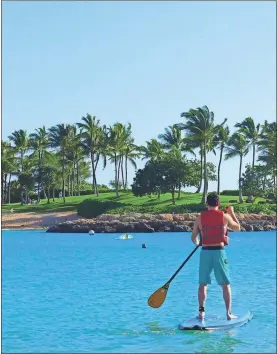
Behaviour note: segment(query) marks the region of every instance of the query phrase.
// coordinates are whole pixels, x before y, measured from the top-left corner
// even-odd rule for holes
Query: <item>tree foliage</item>
[[[164,132],[146,142],[143,146],[135,144],[131,123],[124,124],[117,122],[108,126],[102,124],[97,117],[86,113],[76,124],[58,124],[48,129],[44,126],[33,131],[30,135],[22,129],[12,132],[6,141],[2,141],[1,180],[2,203],[8,203],[20,195],[21,203],[36,195],[39,203],[40,198],[53,199],[55,195],[62,193],[63,201],[69,196],[79,195],[89,185],[93,193],[99,195],[101,189],[98,179],[99,168],[105,169],[109,162],[113,167],[114,173],[112,185],[117,198],[121,197],[119,191],[128,189],[128,168],[133,168],[136,172],[132,186],[133,194],[139,196],[156,194],[159,199],[160,194],[170,192],[172,196],[172,202],[181,198],[181,191],[188,187],[195,187],[198,193],[202,191],[202,204],[205,200],[210,181],[218,181],[218,192],[220,192],[220,170],[223,159],[239,157],[238,178],[240,200],[242,203],[242,192],[258,189],[259,193],[263,190],[275,192],[276,176],[276,123],[266,121],[262,124],[256,123],[250,116],[235,125],[236,131],[231,134],[231,128],[226,125],[226,118],[220,123],[216,123],[214,114],[206,105],[181,113],[182,122],[165,127]],[[253,153],[252,171],[248,165],[243,175],[245,157],[251,148]],[[215,154],[219,151],[218,167],[208,161],[210,152]],[[266,173],[266,177],[259,178],[259,187],[253,185],[253,180],[261,176],[262,172]],[[137,170],[138,158],[146,162],[144,167]],[[255,161],[262,163],[255,170]],[[259,188],[262,183],[263,189]]]

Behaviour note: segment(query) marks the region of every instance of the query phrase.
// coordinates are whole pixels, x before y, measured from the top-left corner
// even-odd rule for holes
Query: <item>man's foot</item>
[[[199,312],[198,317],[197,315],[197,319],[202,320],[204,320],[205,316],[205,312]]]
[[[227,313],[227,320],[232,320],[237,318],[238,317],[230,313]]]

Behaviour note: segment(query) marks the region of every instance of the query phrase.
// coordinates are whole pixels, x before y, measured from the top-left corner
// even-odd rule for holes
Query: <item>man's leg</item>
[[[228,263],[226,255],[225,250],[214,250],[214,260],[213,258],[214,264],[214,269],[215,277],[217,281],[218,284],[222,286],[223,292],[223,296],[226,308],[226,312],[227,320],[229,320],[237,318],[237,316],[232,315],[231,312],[232,296],[231,291],[230,280]]]
[[[207,297],[207,284],[199,284],[198,293],[199,311],[199,316],[197,316],[201,319],[204,318],[205,314],[205,309],[204,311],[205,304]]]
[[[207,296],[207,285],[212,283],[211,282],[211,275],[213,268],[212,258],[209,250],[201,250],[200,254],[199,275],[199,284],[198,295],[199,309],[199,313],[198,318],[203,319],[205,315],[205,308],[204,310],[205,303]]]
[[[223,296],[226,308],[226,312],[227,320],[231,320],[237,318],[237,316],[232,315],[231,307],[232,303],[232,297],[231,288],[230,284],[223,284],[222,286],[223,292]]]

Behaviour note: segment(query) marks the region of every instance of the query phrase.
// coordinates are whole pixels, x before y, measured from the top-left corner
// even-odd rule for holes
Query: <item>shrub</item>
[[[239,196],[239,190],[223,190],[220,194],[222,195],[231,196]]]
[[[87,199],[78,204],[77,211],[77,212],[79,216],[88,218],[92,218],[105,213],[108,212],[110,213],[111,210],[118,207],[123,206],[125,205],[121,203],[116,201],[88,199]]]
[[[276,203],[275,205],[259,204],[243,205],[239,204],[234,207],[236,213],[246,213],[261,214],[261,213],[270,215],[275,214],[276,214]]]
[[[173,212],[177,214],[188,213],[198,213],[206,209],[206,205],[196,204],[188,204],[186,205],[176,205],[178,206],[170,205],[159,205],[153,206],[133,205],[129,205],[118,207],[120,206],[114,208],[107,211],[108,214],[116,214],[141,213],[159,214],[164,213],[171,213]],[[240,213],[245,213],[243,214],[251,213],[258,214],[262,213],[270,215],[271,214],[276,214],[276,206],[270,205],[272,206],[266,205],[246,205],[238,204],[234,206],[235,212]],[[221,209],[224,210],[227,205],[221,205]]]
[[[84,190],[80,191],[80,195],[94,195],[94,191],[91,189],[87,190]],[[108,193],[113,191],[107,188],[99,188],[99,190],[98,190],[100,194],[103,193]]]

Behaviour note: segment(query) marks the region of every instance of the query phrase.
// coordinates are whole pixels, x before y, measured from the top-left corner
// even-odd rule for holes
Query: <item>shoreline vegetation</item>
[[[206,105],[180,113],[179,122],[165,128],[164,132],[140,145],[136,144],[132,125],[118,122],[111,125],[104,124],[94,116],[87,113],[74,124],[58,124],[48,128],[44,126],[29,133],[22,129],[16,130],[9,135],[6,141],[2,140],[1,173],[1,202],[4,211],[8,208],[12,209],[12,203],[20,202],[22,211],[46,211],[45,201],[49,204],[48,211],[55,210],[57,199],[64,204],[63,208],[59,205],[59,211],[73,211],[78,202],[74,201],[71,205],[69,199],[87,194],[98,196],[99,201],[81,202],[78,211],[81,216],[92,217],[105,213],[124,213],[138,212],[159,214],[171,212],[180,213],[200,211],[204,206],[210,182],[217,182],[217,194],[221,190],[220,185],[221,170],[227,168],[225,161],[238,157],[237,171],[234,167],[230,174],[235,181],[238,189],[234,204],[239,203],[239,211],[243,213],[272,213],[272,204],[276,204],[276,122],[267,122],[257,123],[250,117],[244,118],[233,126],[228,125],[228,118],[216,120],[214,113]],[[100,168],[105,169],[108,164],[112,166],[114,173],[108,185],[99,184],[98,172]],[[186,207],[180,206],[182,192],[194,187],[197,194],[197,201],[186,203]],[[149,204],[139,207],[136,202],[127,205],[122,199],[128,190],[138,200],[143,197],[149,198]],[[264,207],[240,207],[244,200],[243,195],[253,201],[263,198]],[[165,193],[171,196],[171,204],[155,206]],[[112,191],[114,195],[106,202],[101,201],[101,195]],[[209,161],[210,154],[217,155],[217,164]],[[135,176],[130,184],[130,168],[135,169]],[[144,167],[137,169],[137,160],[145,161]],[[245,165],[245,157],[251,153],[251,163]],[[36,209],[31,208],[37,205]]]

